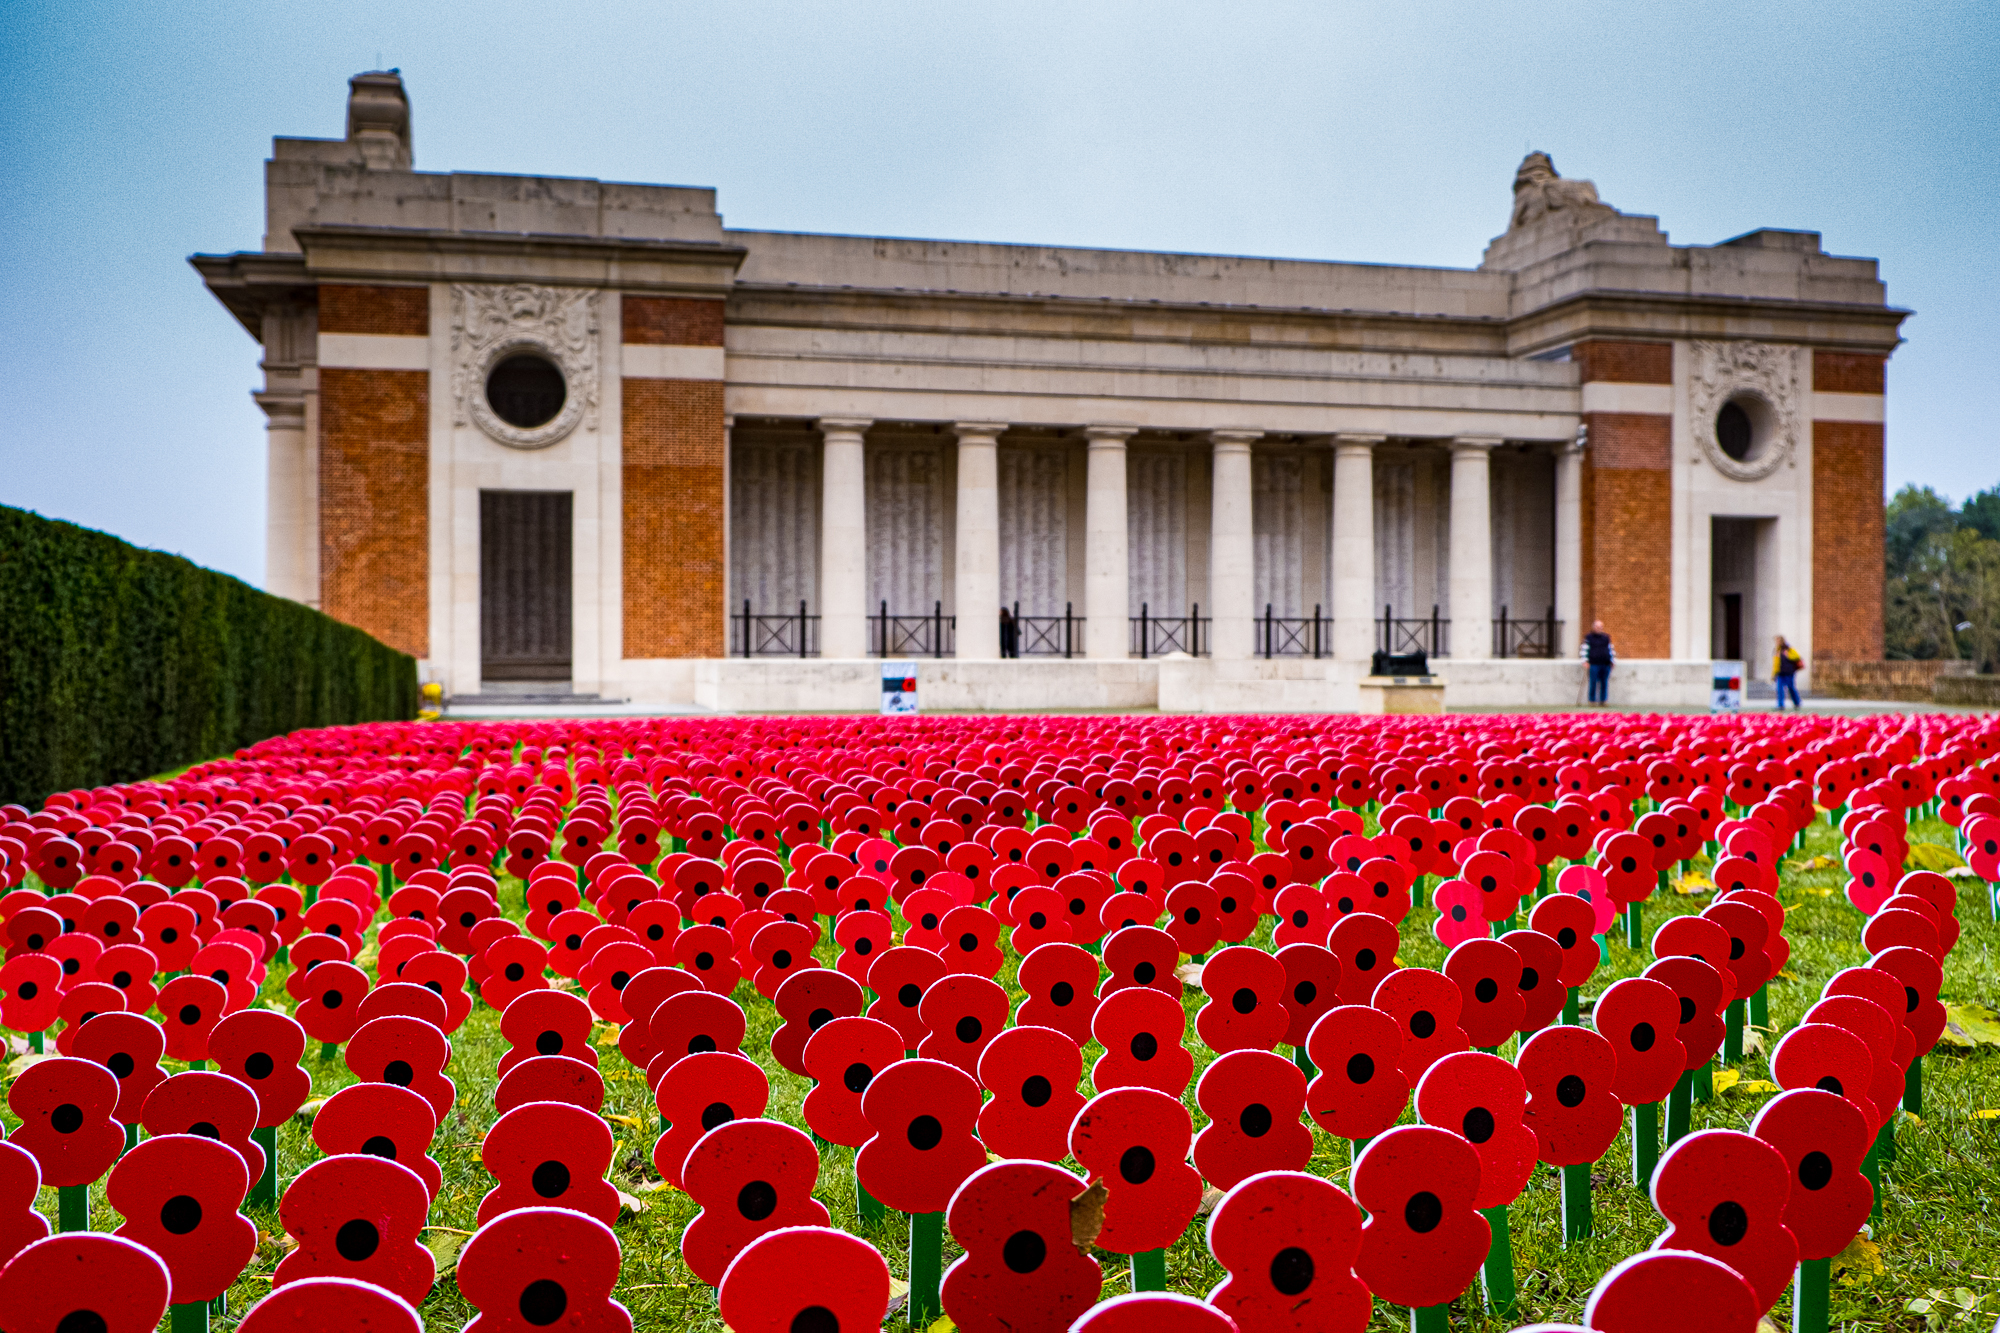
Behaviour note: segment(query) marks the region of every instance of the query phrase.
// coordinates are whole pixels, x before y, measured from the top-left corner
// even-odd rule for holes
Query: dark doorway
[[[572,492],[481,491],[481,627],[482,679],[492,681],[568,681],[572,674]]]
[[[1738,593],[1726,593],[1721,596],[1723,660],[1742,660],[1742,595]]]

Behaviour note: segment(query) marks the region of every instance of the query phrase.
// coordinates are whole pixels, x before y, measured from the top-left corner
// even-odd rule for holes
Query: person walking
[[[1593,621],[1591,631],[1580,644],[1580,655],[1587,664],[1589,699],[1591,704],[1608,704],[1608,682],[1615,659],[1615,649],[1612,640],[1601,621]]]
[[[1003,605],[1000,611],[1000,625],[999,632],[1001,657],[1007,659],[1017,658],[1019,654],[1018,631],[1018,622],[1009,608]]]
[[[1776,690],[1776,707],[1781,711],[1788,691],[1795,709],[1802,709],[1802,703],[1795,681],[1796,673],[1803,665],[1803,657],[1787,641],[1781,633],[1775,637],[1775,649],[1772,668]]]

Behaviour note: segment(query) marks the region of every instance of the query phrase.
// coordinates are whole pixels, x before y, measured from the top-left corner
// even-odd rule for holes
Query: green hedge
[[[138,548],[109,535],[0,505],[0,802],[37,803],[50,792],[138,779],[234,751],[264,738],[304,727],[414,717],[419,703],[415,660],[324,614],[169,554]]]

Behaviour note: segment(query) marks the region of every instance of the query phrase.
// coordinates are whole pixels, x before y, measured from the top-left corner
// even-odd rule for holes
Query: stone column
[[[825,659],[853,659],[867,656],[867,528],[865,498],[865,431],[873,422],[854,418],[821,418],[816,424],[823,438],[821,545],[820,566],[820,656]]]
[[[1481,660],[1491,658],[1493,588],[1490,495],[1490,454],[1502,441],[1496,438],[1460,437],[1451,441],[1451,478],[1448,585],[1451,604],[1451,656],[1456,659]]]
[[[1083,431],[1088,442],[1085,541],[1085,656],[1094,659],[1123,659],[1129,657],[1129,538],[1127,514],[1126,442],[1136,428],[1119,426],[1091,426]]]
[[[1213,616],[1208,637],[1209,654],[1216,659],[1248,659],[1254,647],[1255,560],[1251,444],[1264,433],[1250,430],[1220,430],[1211,432],[1212,464],[1209,613]]]
[[[1579,430],[1578,439],[1557,447],[1555,475],[1555,537],[1554,566],[1556,615],[1559,623],[1556,651],[1564,660],[1575,660],[1585,627],[1582,623],[1582,579],[1581,575],[1582,523],[1581,515],[1583,431]]]
[[[256,398],[267,414],[267,485],[266,590],[275,595],[306,603],[313,601],[317,553],[308,542],[306,429],[304,403],[298,399],[260,393]]]
[[[997,437],[1006,427],[1000,423],[958,423],[953,427],[958,439],[955,570],[955,655],[961,659],[997,659],[1000,655],[999,628],[999,527],[997,473]]]
[[[1375,648],[1375,562],[1373,449],[1384,440],[1383,436],[1344,434],[1334,437],[1332,564],[1331,606],[1333,619],[1332,644],[1336,660],[1368,662]]]

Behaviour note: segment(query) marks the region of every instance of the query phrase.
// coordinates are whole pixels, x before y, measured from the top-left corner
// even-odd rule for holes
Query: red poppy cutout
[[[889,1208],[908,1213],[942,1212],[963,1180],[985,1162],[985,1151],[973,1134],[981,1100],[978,1084],[957,1066],[929,1059],[908,1059],[878,1072],[862,1097],[863,1112],[874,1132],[856,1154],[855,1171],[860,1184]]]
[[[1067,1035],[1078,1047],[1091,1038],[1090,1026],[1099,1002],[1095,992],[1099,979],[1099,959],[1074,944],[1044,945],[1022,959],[1017,972],[1017,981],[1026,995],[1014,1015],[1016,1024],[1053,1028]]]
[[[131,1013],[144,1013],[154,1007],[158,989],[151,983],[158,969],[158,961],[149,949],[140,944],[120,944],[108,948],[99,956],[96,966],[98,978],[118,988],[125,996],[124,1008]]]
[[[1754,1333],[1760,1314],[1756,1293],[1733,1268],[1704,1254],[1682,1251],[1649,1251],[1629,1257],[1610,1270],[1598,1284],[1584,1310],[1588,1329],[1603,1333],[1672,1333],[1696,1326],[1714,1333]]]
[[[893,922],[887,914],[877,911],[853,911],[842,916],[836,924],[835,939],[843,951],[836,961],[837,970],[856,981],[865,984],[875,960],[894,946]],[[935,955],[942,947],[942,937],[933,932],[938,948],[930,951]],[[907,943],[915,944],[919,941],[905,939]]]
[[[544,972],[548,965],[548,949],[538,941],[524,936],[514,936],[494,942],[481,957],[488,976],[479,988],[481,996],[490,1007],[502,1011],[523,994],[549,987]]]
[[[1395,960],[1401,937],[1394,925],[1372,914],[1359,913],[1339,919],[1326,936],[1326,947],[1339,961],[1338,1004],[1369,1004],[1378,985],[1397,968]]]
[[[1073,936],[1068,917],[1066,896],[1052,885],[1034,885],[1022,889],[1007,905],[1014,925],[1009,937],[1010,945],[1017,954],[1024,955],[1043,945],[1070,942]]]
[[[736,958],[734,942],[728,930],[718,926],[702,924],[683,930],[675,941],[675,956],[679,965],[700,981],[704,989],[725,996],[733,991],[742,974],[741,968]]]
[[[1337,908],[1313,885],[1295,884],[1279,891],[1274,901],[1274,909],[1277,919],[1273,932],[1273,944],[1279,947],[1301,942],[1318,943],[1324,940],[1330,927],[1339,919],[1343,919]]]
[[[312,1123],[312,1138],[321,1152],[328,1154],[368,1154],[401,1163],[419,1175],[433,1200],[442,1188],[441,1165],[428,1155],[437,1127],[437,1118],[428,1101],[407,1089],[384,1083],[358,1083],[339,1090],[324,1102]]]
[[[560,1207],[584,1213],[610,1226],[616,1222],[620,1209],[617,1191],[606,1179],[616,1147],[609,1125],[590,1110],[567,1103],[531,1102],[511,1107],[493,1124],[480,1145],[481,1162],[497,1183],[480,1201],[477,1216],[479,1226],[515,1208]]]
[[[725,1051],[704,1051],[681,1058],[662,1075],[655,1090],[656,1106],[668,1127],[655,1144],[653,1162],[666,1182],[682,1189],[682,1167],[692,1146],[706,1133],[725,1122],[762,1116],[768,1103],[769,1083],[762,1069],[746,1057]]]
[[[982,907],[960,905],[947,913],[939,925],[944,944],[943,956],[947,973],[962,973],[991,978],[997,974],[1004,959],[996,943],[1001,925],[993,913]]]
[[[1530,913],[1530,928],[1554,941],[1562,952],[1562,964],[1557,980],[1562,988],[1581,986],[1589,978],[1600,960],[1593,934],[1595,915],[1588,903],[1572,894],[1558,893],[1549,895],[1537,903]]]
[[[1354,1140],[1371,1138],[1395,1124],[1408,1100],[1411,1086],[1401,1069],[1402,1029],[1394,1017],[1370,1006],[1340,1006],[1328,1011],[1314,1024],[1305,1047],[1318,1072],[1308,1087],[1307,1110],[1316,1123],[1333,1135]]]
[[[1474,1207],[1482,1210],[1512,1204],[1531,1177],[1538,1159],[1538,1141],[1525,1122],[1527,1091],[1523,1077],[1511,1063],[1484,1052],[1472,1051],[1446,1056],[1432,1066],[1416,1089],[1415,1107],[1422,1122],[1455,1132],[1472,1145],[1480,1161],[1479,1185]]]
[[[363,997],[357,1011],[358,1024],[363,1025],[376,1018],[398,1015],[421,1019],[443,1030],[447,1021],[447,1008],[443,999],[435,992],[423,986],[408,982],[390,982],[376,987]]]
[[[47,1236],[50,1230],[49,1223],[34,1207],[41,1182],[40,1168],[34,1156],[17,1145],[0,1141],[0,1269],[21,1250]]]
[[[1062,1168],[1039,1161],[1002,1161],[982,1167],[966,1179],[951,1200],[946,1221],[965,1253],[945,1272],[941,1291],[943,1307],[958,1328],[979,1333],[1023,1333],[1064,1330],[1096,1302],[1102,1287],[1102,1271],[1094,1259],[1078,1251],[1072,1240],[1069,1201],[1084,1192],[1086,1182]]]
[[[525,1208],[502,1214],[480,1227],[461,1252],[455,1273],[459,1291],[481,1313],[464,1327],[476,1333],[527,1333],[557,1323],[577,1333],[632,1333],[631,1315],[610,1296],[617,1282],[622,1257],[618,1241],[609,1226],[584,1214],[561,1208]]]
[[[263,1175],[266,1164],[265,1151],[249,1137],[259,1118],[259,1105],[255,1092],[238,1079],[213,1071],[187,1071],[167,1078],[154,1089],[143,1109],[141,1123],[150,1136],[193,1134],[221,1142],[239,1154],[254,1181]]]
[[[498,1083],[495,1093],[495,1109],[503,1114],[525,1104],[538,1102],[570,1104],[595,1115],[602,1110],[605,1095],[604,1080],[596,1066],[570,1056],[535,1056],[519,1062]]]
[[[1100,1001],[1121,989],[1133,986],[1152,987],[1178,999],[1183,988],[1174,971],[1178,961],[1178,950],[1170,934],[1153,926],[1132,926],[1120,929],[1107,936],[1103,946],[1103,962],[1108,974],[1098,988]]]
[[[1781,1152],[1791,1172],[1791,1189],[1783,1220],[1797,1241],[1801,1260],[1828,1259],[1842,1252],[1867,1221],[1874,1199],[1873,1186],[1860,1170],[1869,1144],[1867,1120],[1850,1101],[1816,1089],[1802,1089],[1784,1093],[1767,1103],[1752,1124],[1751,1132]]]
[[[633,1019],[620,1002],[623,989],[632,977],[657,965],[649,949],[632,941],[619,939],[608,942],[595,951],[580,978],[588,988],[588,1000],[594,1013],[606,1022],[621,1026]]]
[[[1137,892],[1121,891],[1107,897],[1099,910],[1098,919],[1103,933],[1108,935],[1132,926],[1155,926],[1165,910],[1161,899]]]
[[[1104,998],[1093,1018],[1093,1035],[1105,1051],[1092,1068],[1092,1086],[1099,1093],[1118,1087],[1148,1087],[1178,1097],[1186,1088],[1193,1071],[1193,1059],[1182,1043],[1186,1016],[1180,1002],[1151,987],[1128,987]]]
[[[1943,1032],[1946,1016],[1938,997],[1942,982],[1942,970],[1937,961],[1919,950],[1906,947],[1895,947],[1874,955],[1868,965],[1869,969],[1887,973],[1903,985],[1905,1005],[1900,1017],[1914,1039],[1916,1056],[1928,1054]]]
[[[1093,1182],[1102,1181],[1107,1187],[1103,1227],[1096,1241],[1099,1248],[1128,1255],[1169,1246],[1183,1234],[1203,1195],[1201,1177],[1186,1161],[1192,1136],[1192,1123],[1187,1111],[1178,1099],[1150,1088],[1129,1087],[1098,1094],[1078,1113],[1070,1133],[1071,1155],[1085,1168]]]
[[[825,1207],[810,1196],[818,1176],[819,1159],[810,1139],[794,1127],[770,1120],[745,1119],[723,1125],[703,1137],[690,1152],[683,1169],[684,1188],[702,1209],[682,1233],[681,1252],[691,1271],[704,1282],[718,1286],[730,1263],[753,1239],[784,1226],[824,1226],[831,1220]]]
[[[1677,1037],[1682,1006],[1674,989],[1660,982],[1640,977],[1617,981],[1600,996],[1592,1013],[1592,1026],[1612,1044],[1618,1060],[1612,1087],[1613,1095],[1628,1105],[1645,1105],[1663,1100],[1686,1068],[1686,1050]]]
[[[172,1277],[172,1304],[212,1301],[226,1291],[256,1253],[258,1228],[239,1212],[251,1179],[242,1157],[225,1144],[197,1135],[175,1134],[144,1140],[124,1155],[112,1170],[105,1187],[107,1202],[127,1220],[114,1234],[149,1248],[165,1262]]]
[[[1117,1296],[1096,1305],[1071,1327],[1071,1333],[1237,1333],[1238,1327],[1232,1318],[1212,1306],[1187,1296],[1164,1292],[1143,1292]]]
[[[1192,1158],[1197,1169],[1211,1186],[1228,1191],[1241,1180],[1261,1172],[1304,1170],[1312,1156],[1312,1133],[1302,1122],[1307,1096],[1306,1077],[1294,1063],[1265,1050],[1240,1050],[1221,1055],[1205,1069],[1196,1090],[1197,1104],[1210,1121],[1193,1140]]]
[[[1735,1269],[1755,1291],[1761,1312],[1769,1309],[1784,1291],[1801,1256],[1798,1243],[1784,1222],[1791,1191],[1791,1170],[1782,1152],[1763,1140],[1734,1130],[1703,1130],[1678,1141],[1662,1157],[1652,1179],[1651,1195],[1656,1208],[1671,1226],[1652,1244],[1655,1250],[1687,1250],[1717,1259]]]
[[[108,1069],[87,1059],[56,1057],[31,1064],[15,1079],[8,1092],[8,1107],[22,1122],[9,1141],[33,1155],[39,1166],[42,1186],[62,1187],[84,1185],[99,1179],[124,1150],[124,1133],[111,1117],[119,1099],[118,1081]]]
[[[991,1151],[1004,1157],[1056,1161],[1068,1154],[1068,1130],[1085,1098],[1076,1090],[1082,1071],[1081,1048],[1064,1033],[1045,1027],[1021,1026],[999,1034],[981,1056],[978,1072],[981,1084],[992,1094],[978,1113],[978,1135]]]
[[[1512,947],[1497,939],[1471,939],[1453,948],[1445,960],[1444,973],[1459,989],[1463,1003],[1457,1020],[1473,1047],[1494,1047],[1523,1026],[1526,1005],[1520,993],[1521,957]]]
[[[771,1051],[782,1067],[799,1076],[807,1075],[803,1061],[805,1046],[819,1029],[836,1018],[860,1016],[866,1000],[861,985],[849,975],[821,967],[814,967],[789,975],[775,993],[775,1008],[784,1022],[771,1036]]]
[[[1560,979],[1565,962],[1563,951],[1555,940],[1532,928],[1508,932],[1498,941],[1513,949],[1522,958],[1518,986],[1523,1002],[1523,1014],[1516,1030],[1525,1035],[1557,1021],[1568,994]]]
[[[1619,1057],[1609,1041],[1592,1030],[1569,1025],[1545,1028],[1524,1042],[1515,1061],[1530,1094],[1525,1121],[1537,1136],[1540,1160],[1556,1167],[1597,1162],[1617,1136],[1623,1124],[1622,1105],[1612,1091]]]
[[[1246,1330],[1293,1330],[1297,1333],[1361,1333],[1372,1313],[1371,1293],[1353,1271],[1361,1246],[1362,1216],[1353,1201],[1331,1182],[1299,1171],[1272,1171],[1247,1177],[1228,1191],[1211,1216],[1207,1230],[1208,1249],[1229,1275],[1208,1294],[1208,1303]]]
[[[58,1006],[58,1017],[66,1026],[57,1036],[56,1047],[59,1054],[73,1054],[73,1045],[80,1026],[103,1013],[124,1012],[125,994],[109,983],[98,981],[82,981],[74,984],[64,991]]]
[[[23,1033],[44,1032],[58,1020],[63,974],[61,961],[46,953],[28,953],[15,956],[0,968],[0,1025]]]
[[[1892,1116],[1905,1091],[1906,1067],[1898,1064],[1895,1057],[1901,1028],[1892,1015],[1873,1001],[1857,996],[1831,996],[1813,1005],[1803,1020],[1806,1024],[1824,1023],[1843,1028],[1861,1039],[1871,1058],[1874,1072],[1868,1095],[1880,1114]]]
[[[1772,1080],[1786,1090],[1813,1088],[1843,1097],[1855,1106],[1866,1119],[1871,1141],[1894,1107],[1879,1108],[1870,1095],[1875,1076],[1874,1058],[1863,1040],[1848,1029],[1824,1022],[1806,1022],[1786,1033],[1770,1057]]]
[[[779,987],[797,971],[819,967],[811,952],[816,927],[801,922],[777,919],[761,927],[752,939],[751,954],[757,965],[751,981],[758,992],[767,999],[775,997]]]
[[[287,983],[287,989],[299,1001],[293,1015],[312,1040],[324,1043],[342,1043],[351,1038],[359,1024],[360,1004],[370,989],[366,973],[351,963],[332,960],[320,963],[304,973],[295,972]]]
[[[833,1228],[799,1227],[770,1231],[745,1246],[725,1272],[718,1291],[720,1316],[735,1333],[791,1333],[808,1329],[880,1329],[887,1315],[890,1287],[889,1269],[879,1252],[864,1240]]]
[[[727,997],[700,990],[675,993],[656,1007],[649,1023],[649,1044],[656,1053],[647,1070],[648,1082],[657,1086],[663,1074],[681,1060],[696,1054],[717,1052],[738,1053],[748,1024],[743,1010]]]
[[[71,1054],[108,1068],[118,1080],[118,1097],[110,1118],[128,1126],[139,1123],[147,1096],[166,1076],[157,1063],[165,1051],[165,1034],[157,1023],[141,1014],[124,1012],[100,1015],[76,1035]]]
[[[285,1231],[299,1242],[280,1262],[271,1279],[274,1291],[310,1278],[336,1277],[371,1283],[414,1305],[426,1297],[435,1278],[435,1257],[419,1240],[431,1200],[423,1180],[406,1166],[373,1155],[357,1154],[324,1158],[308,1166],[287,1187],[278,1209]]]
[[[1252,946],[1236,946],[1221,950],[1203,964],[1200,983],[1208,1000],[1195,1016],[1197,1034],[1210,1049],[1219,1053],[1241,1050],[1271,1050],[1286,1037],[1292,1021],[1283,999],[1287,989],[1285,966],[1276,957]]]
[[[371,1333],[422,1333],[422,1320],[411,1303],[379,1285],[338,1277],[316,1277],[291,1282],[255,1304],[237,1327],[240,1333],[338,1333],[365,1328]]]
[[[1390,974],[1377,988],[1372,1005],[1396,1018],[1402,1033],[1402,1073],[1414,1085],[1437,1058],[1470,1048],[1470,1040],[1458,1021],[1463,1003],[1458,985],[1444,974],[1421,968],[1404,968]]]
[[[619,1051],[636,1067],[644,1070],[658,1054],[650,1039],[650,1020],[660,1004],[672,994],[701,990],[700,983],[687,973],[674,966],[656,966],[634,974],[620,993],[619,1004],[632,1020],[621,1028],[618,1040]],[[596,1054],[585,1039],[581,1048],[571,1053],[595,1062]],[[588,1007],[583,1006],[588,1019]]]
[[[1465,1290],[1487,1254],[1491,1229],[1474,1208],[1480,1185],[1480,1162],[1474,1148],[1455,1132],[1426,1125],[1398,1126],[1372,1140],[1356,1162],[1352,1172],[1354,1199],[1368,1212],[1354,1269],[1375,1295],[1390,1303],[1418,1308],[1448,1303]]]
[[[862,1017],[836,1017],[812,1034],[801,1055],[804,1073],[815,1080],[815,1087],[806,1094],[802,1110],[807,1125],[825,1141],[859,1148],[873,1133],[861,1109],[861,1097],[878,1072],[905,1057],[902,1035],[885,1023]]]
[[[1765,949],[1768,926],[1763,916],[1750,906],[1724,899],[1713,903],[1702,913],[1703,917],[1723,927],[1730,935],[1730,953],[1720,965],[1734,976],[1736,999],[1750,996],[1775,973]]]
[[[1728,983],[1721,972],[1703,960],[1691,957],[1664,957],[1648,967],[1643,976],[1672,988],[1678,1001],[1678,1024],[1675,1034],[1685,1050],[1684,1069],[1697,1070],[1715,1056],[1726,1036],[1726,1026],[1721,1016]]]
[[[450,1042],[434,1024],[410,1017],[397,1015],[374,1019],[358,1028],[343,1050],[348,1068],[362,1081],[388,1083],[407,1088],[427,1099],[441,1123],[455,1102],[456,1086],[442,1071],[450,1059]]]
[[[73,1330],[101,1330],[105,1333],[152,1333],[164,1315],[170,1299],[172,1279],[166,1264],[145,1246],[114,1236],[89,1231],[49,1236],[23,1248],[0,1272],[0,1309],[8,1310],[9,1326],[23,1333],[69,1333]]]

